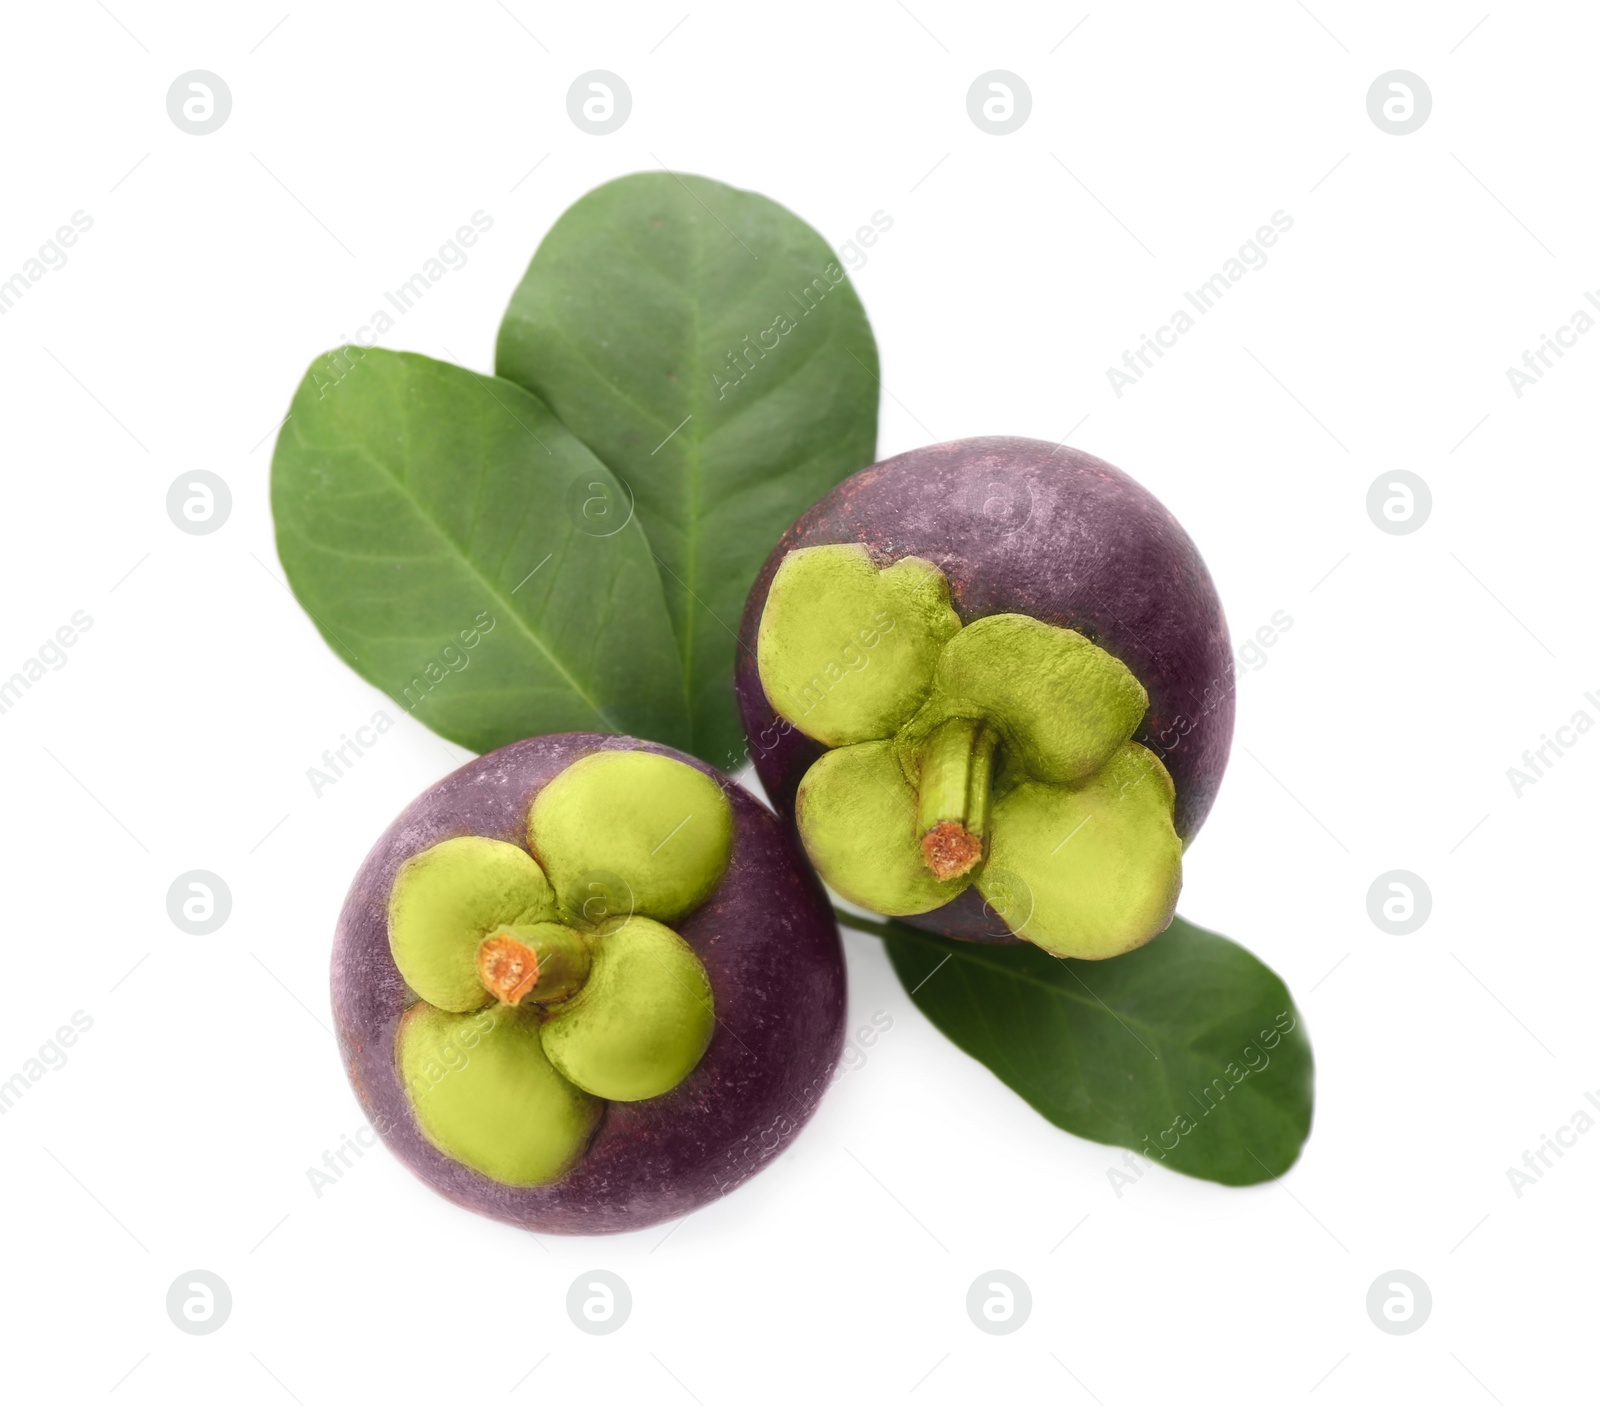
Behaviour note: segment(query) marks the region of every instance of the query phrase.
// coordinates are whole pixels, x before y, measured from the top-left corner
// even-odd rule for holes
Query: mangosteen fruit
[[[752,760],[773,804],[794,823],[817,872],[844,899],[937,933],[980,941],[1029,941],[1060,957],[1105,958],[1139,947],[1169,926],[1180,889],[1182,854],[1211,807],[1226,763],[1234,720],[1233,665],[1224,613],[1199,551],[1164,506],[1127,475],[1088,454],[1034,440],[990,437],[932,445],[871,466],[836,487],[785,533],[757,578],[743,617],[737,689]]]
[[[845,990],[841,947],[826,896],[787,827],[749,794],[706,764],[658,744],[597,734],[562,734],[519,742],[477,759],[428,789],[384,833],[357,874],[338,921],[332,965],[333,1006],[341,1051],[359,1099],[384,1142],[424,1181],[465,1207],[539,1232],[592,1233],[632,1230],[684,1215],[738,1186],[791,1142],[828,1085],[842,1045]]]

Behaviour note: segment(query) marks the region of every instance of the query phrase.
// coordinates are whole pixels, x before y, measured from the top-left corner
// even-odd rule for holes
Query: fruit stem
[[[503,1005],[514,1006],[530,1003],[545,1004],[567,999],[581,987],[587,976],[590,962],[587,947],[579,934],[556,923],[542,923],[535,927],[499,929],[479,944],[476,959],[480,981]]]
[[[508,934],[499,933],[481,942],[477,954],[477,967],[482,984],[504,1004],[514,1006],[519,1004],[531,993],[539,978],[538,952]]]
[[[942,882],[970,872],[983,858],[990,808],[993,774],[999,740],[998,734],[982,720],[957,717],[942,722],[925,741],[921,763],[917,827],[926,867]]]
[[[836,921],[841,925],[866,934],[886,939],[893,936],[909,934],[919,936],[918,930],[890,919],[874,920],[842,908],[833,904],[833,911]]]

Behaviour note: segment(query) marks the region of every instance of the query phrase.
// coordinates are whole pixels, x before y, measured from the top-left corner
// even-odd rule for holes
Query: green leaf
[[[937,1027],[1059,1127],[1095,1141],[1126,1147],[1177,1171],[1231,1185],[1253,1184],[1280,1175],[1294,1163],[1311,1126],[1314,1063],[1303,1023],[1282,980],[1241,946],[1178,918],[1162,936],[1135,951],[1104,961],[1059,959],[1029,944],[999,946],[950,941],[895,922],[864,925],[884,936],[891,961],[917,1006]]]
[[[873,460],[876,438],[879,363],[866,316],[834,252],[812,228],[771,200],[706,179],[662,171],[626,176],[590,192],[567,211],[545,237],[509,306],[497,344],[496,372],[535,391],[630,488],[660,569],[687,682],[695,752],[721,764],[743,749],[731,683],[740,613],[758,569],[783,530],[827,489]]]
[[[362,675],[439,733],[478,752],[534,735],[575,729],[627,732],[682,746],[689,736],[683,685],[661,588],[644,533],[635,522],[606,537],[582,532],[571,494],[621,495],[612,475],[537,398],[518,386],[413,354],[346,348],[316,362],[300,385],[274,452],[271,494],[279,555],[295,594],[334,650]]]

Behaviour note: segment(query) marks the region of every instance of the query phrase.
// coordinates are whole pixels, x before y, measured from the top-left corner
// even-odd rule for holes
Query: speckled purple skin
[[[375,845],[352,884],[338,922],[332,962],[332,998],[340,1046],[355,1092],[384,1141],[421,1179],[461,1206],[535,1231],[580,1234],[628,1231],[685,1215],[738,1186],[784,1149],[811,1115],[828,1084],[842,1047],[846,985],[840,941],[826,896],[791,834],[762,804],[714,768],[665,746],[601,734],[569,733],[522,741],[477,759],[435,784],[408,807]],[[390,956],[385,907],[394,876],[405,859],[449,837],[474,834],[526,845],[525,819],[533,796],[571,762],[598,750],[645,750],[675,758],[718,780],[734,809],[735,837],[728,869],[705,905],[675,927],[707,968],[718,1021],[710,1046],[696,1069],[671,1092],[646,1102],[609,1104],[588,1151],[561,1181],[538,1189],[504,1186],[448,1158],[423,1137],[396,1069],[395,1038],[400,1017],[414,1000]]]
[[[866,543],[880,566],[911,554],[937,563],[949,579],[953,603],[962,622],[1009,611],[1077,630],[1124,662],[1146,687],[1151,704],[1134,738],[1160,756],[1176,784],[1176,832],[1187,842],[1198,831],[1213,802],[1227,761],[1234,720],[1234,668],[1226,622],[1215,587],[1195,545],[1168,511],[1145,489],[1111,465],[1085,453],[1025,438],[982,437],[921,448],[869,467],[837,486],[784,533],[755,582],[743,614],[737,680],[739,703],[752,759],[773,805],[792,822],[796,787],[823,749],[777,716],[765,696],[756,666],[756,634],[771,582],[783,555],[797,547],[854,542]],[[932,931],[977,941],[1012,941],[973,888],[949,905],[903,920]]]

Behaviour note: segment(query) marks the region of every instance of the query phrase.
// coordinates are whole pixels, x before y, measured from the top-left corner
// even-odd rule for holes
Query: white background
[[[6,486],[0,674],[8,676],[79,609],[94,625],[0,723],[7,886],[1,1080],[81,1009],[93,1028],[0,1118],[6,1214],[0,1379],[16,1399],[266,1403],[461,1399],[1041,1401],[1542,1401],[1591,1374],[1597,1129],[1518,1197],[1505,1173],[1600,1088],[1592,882],[1600,736],[1592,732],[1518,799],[1505,771],[1600,688],[1593,620],[1596,334],[1518,399],[1505,372],[1600,287],[1593,7],[1351,3],[1030,7],[920,1],[825,5],[574,6],[214,5],[75,0],[8,10],[3,280],[79,209],[94,226],[0,321]],[[894,221],[855,278],[883,352],[882,454],[983,432],[1066,439],[1134,473],[1169,505],[1203,548],[1239,640],[1283,610],[1294,624],[1241,680],[1234,762],[1187,869],[1183,913],[1246,944],[1284,976],[1301,1005],[1319,1062],[1316,1124],[1302,1160],[1281,1183],[1232,1191],[1157,1170],[1115,1194],[1116,1151],[1058,1132],[924,1023],[871,939],[847,933],[852,1031],[883,1011],[893,1025],[776,1166],[683,1224],[611,1239],[536,1238],[449,1206],[378,1149],[317,1197],[306,1174],[361,1121],[328,1033],[327,960],[336,907],[365,850],[402,805],[466,756],[407,718],[318,799],[305,770],[387,702],[332,656],[280,580],[266,495],[272,432],[310,358],[353,331],[477,209],[495,222],[470,255],[382,340],[489,371],[499,314],[543,232],[586,189],[658,162],[770,194],[840,244],[880,209]],[[1120,400],[1105,373],[1280,209],[1294,227],[1216,309]],[[567,1285],[595,1267],[623,1275],[635,1305],[620,1333],[585,1337],[565,1315]],[[1009,1337],[979,1334],[963,1307],[973,1278],[1003,1267],[1032,1286],[1032,1319]],[[218,934],[188,937],[166,918],[167,886],[195,867],[223,875],[235,909]],[[164,1310],[169,1283],[202,1267],[232,1287],[232,1318],[211,1337],[179,1334]],[[566,118],[567,86],[593,67],[627,80],[634,113],[614,136],[586,136]],[[185,536],[165,515],[168,484],[205,468],[231,485],[233,515],[214,536]],[[1430,1284],[1433,1317],[1411,1336],[1380,1334],[1364,1309],[1369,1284],[1399,1267]],[[1434,912],[1417,934],[1392,938],[1367,919],[1367,887],[1397,867],[1426,879]],[[180,132],[164,110],[172,79],[200,67],[227,80],[234,111],[212,136]],[[1367,486],[1396,468],[1422,475],[1435,505],[1420,532],[1387,536],[1366,515]],[[1033,115],[1013,136],[984,134],[966,115],[968,85],[994,67],[1028,82]],[[1422,130],[1397,138],[1368,120],[1368,86],[1396,67],[1422,75],[1435,104]]]

